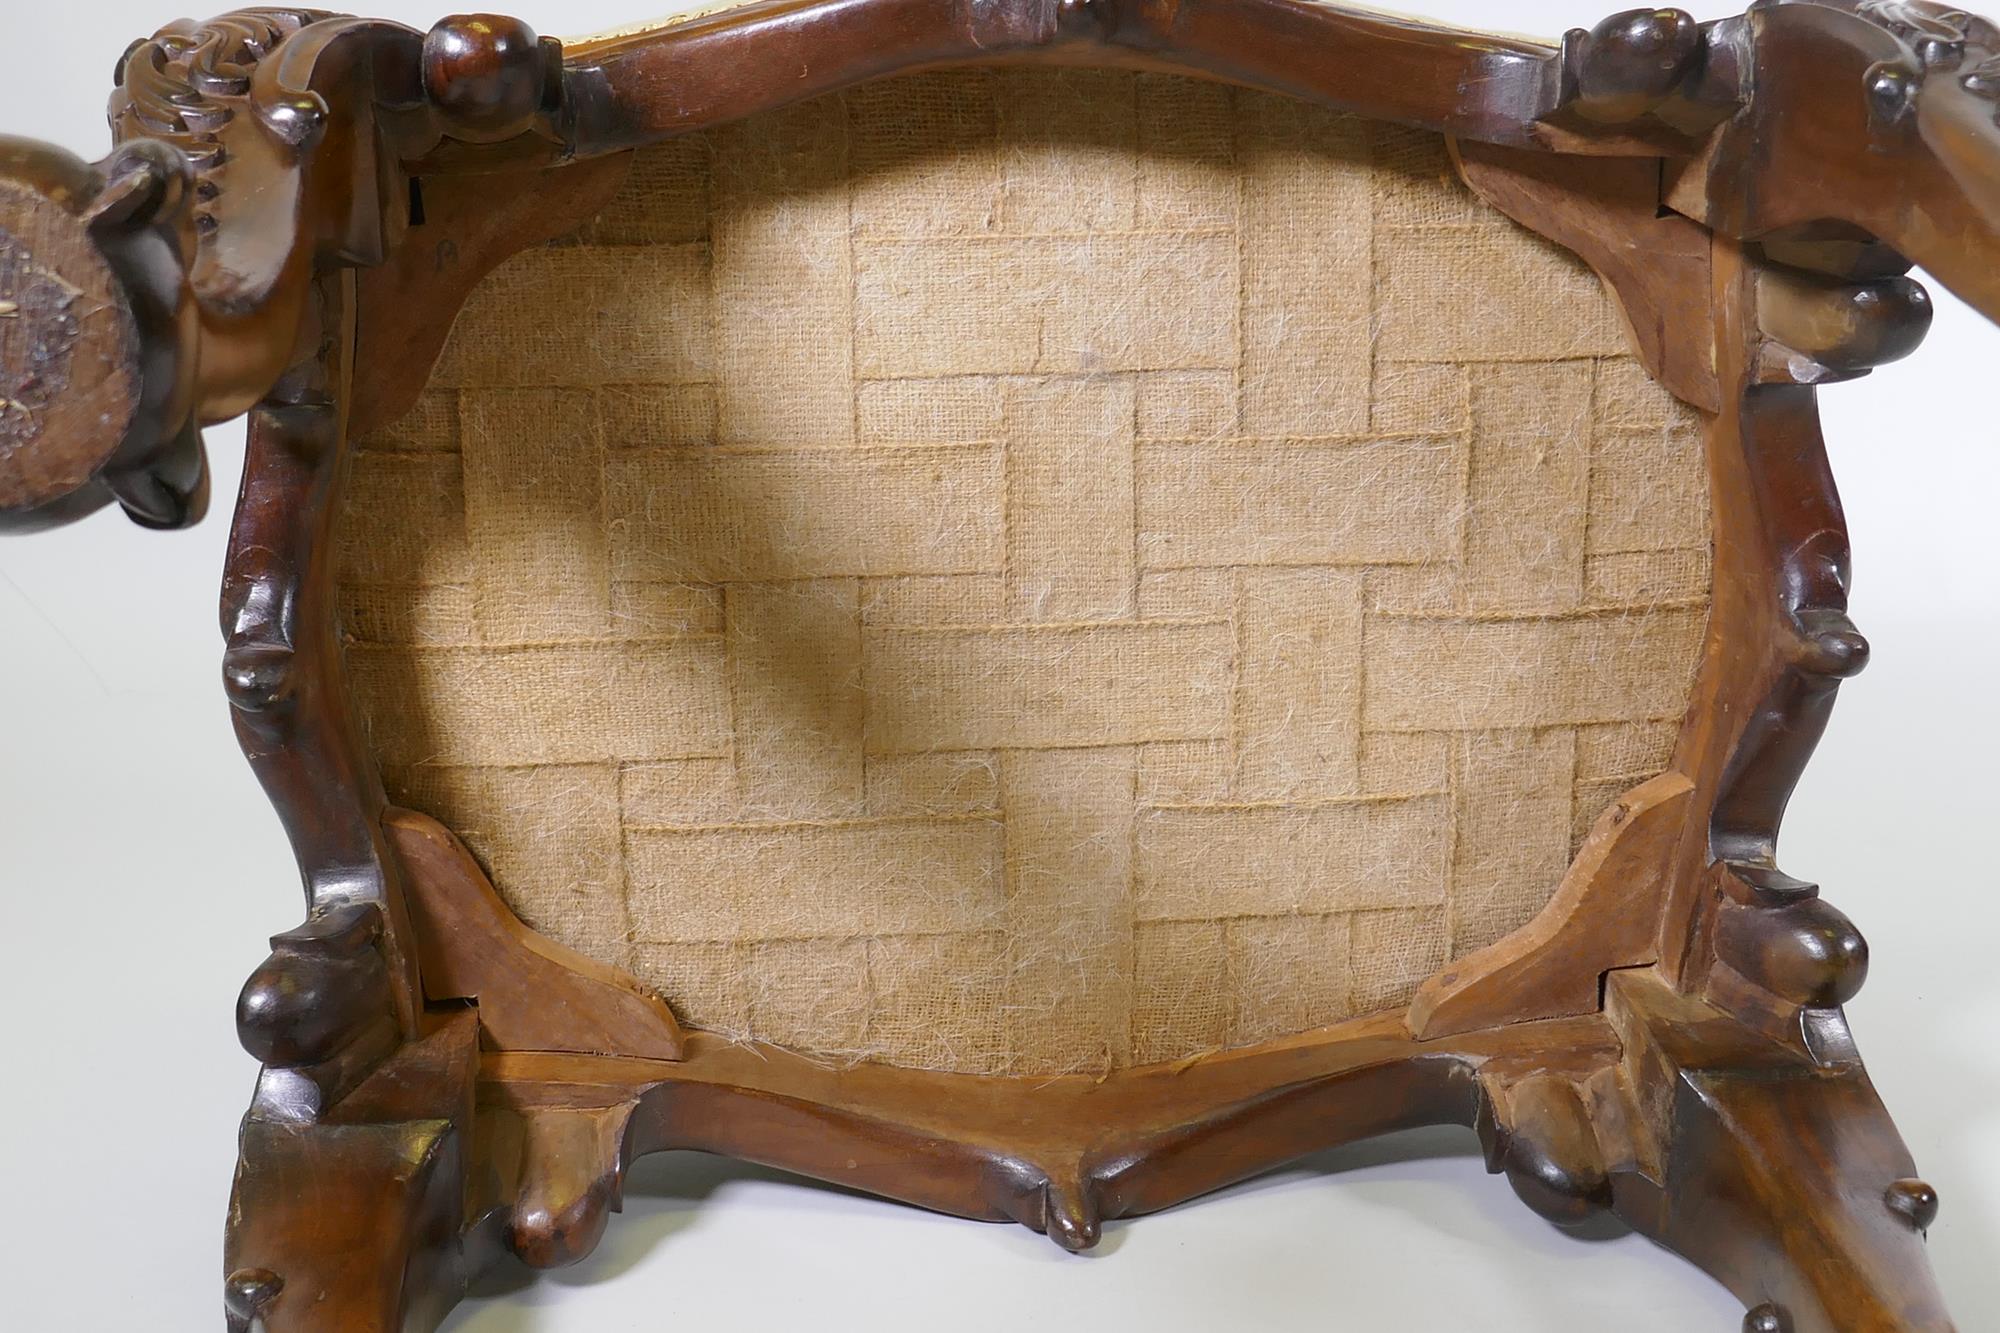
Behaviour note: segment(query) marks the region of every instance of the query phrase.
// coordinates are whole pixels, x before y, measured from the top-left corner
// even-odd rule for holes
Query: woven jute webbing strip
[[[527,923],[656,987],[689,1022],[826,1056],[983,1072],[1100,1071],[1284,1035],[1402,1002],[1421,978],[1532,917],[1604,804],[1667,763],[1706,620],[1709,544],[1697,422],[1645,377],[1598,282],[1573,259],[1482,207],[1456,182],[1439,139],[1216,85],[1124,73],[974,71],[899,79],[637,154],[626,193],[580,235],[514,258],[475,293],[422,402],[397,428],[361,442],[340,534],[345,661],[393,797],[457,828]]]

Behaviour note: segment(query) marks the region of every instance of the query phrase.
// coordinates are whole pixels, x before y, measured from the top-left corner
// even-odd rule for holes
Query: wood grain
[[[1782,811],[1842,681],[1866,663],[1867,644],[1846,616],[1847,539],[1818,433],[1816,390],[1914,347],[1928,304],[1902,271],[1914,260],[1990,316],[2000,313],[2000,28],[1923,0],[1802,0],[1703,25],[1676,11],[1633,11],[1548,45],[1462,33],[1294,1],[776,0],[559,53],[518,23],[450,20],[436,31],[275,9],[168,27],[121,61],[113,118],[123,148],[94,166],[13,140],[0,152],[0,268],[12,262],[0,371],[19,405],[83,365],[89,394],[58,393],[0,456],[0,523],[45,526],[117,498],[139,521],[171,527],[201,512],[199,424],[258,406],[225,583],[226,676],[240,739],[293,837],[307,889],[306,925],[279,937],[247,993],[245,1039],[266,1062],[245,1128],[226,1248],[225,1312],[234,1330],[427,1329],[504,1247],[546,1264],[575,1258],[599,1234],[630,1156],[690,1146],[775,1164],[963,1215],[1020,1221],[1081,1249],[1108,1218],[1165,1207],[1323,1145],[1413,1124],[1470,1122],[1524,1201],[1563,1224],[1609,1209],[1729,1284],[1761,1333],[1945,1333],[1920,1239],[1938,1207],[1869,1086],[1839,1008],[1865,975],[1860,932],[1774,859]],[[951,63],[1038,63],[1190,73],[1457,136],[1467,175],[1503,209],[1586,256],[1623,301],[1637,348],[1663,382],[1707,413],[1715,587],[1704,660],[1673,763],[1688,787],[1654,792],[1590,849],[1598,864],[1542,932],[1504,944],[1464,989],[1442,983],[1413,1038],[1398,1014],[1104,1081],[992,1079],[822,1065],[646,1020],[629,989],[542,948],[497,912],[448,836],[403,822],[389,847],[373,756],[348,707],[327,589],[327,537],[353,419],[376,424],[414,392],[473,277],[552,223],[591,211],[619,170],[560,165],[710,128],[891,74]],[[1602,909],[1624,856],[1650,903],[1651,950]],[[18,286],[29,269],[58,274],[106,312],[81,320]],[[513,1041],[570,1049],[652,1046],[678,1060],[493,1049]],[[585,993],[570,1021],[527,1000]],[[508,991],[496,958],[547,979]],[[404,882],[404,860],[422,868],[422,908]]]
[[[462,998],[478,1004],[483,1044],[493,1050],[617,1054],[672,1061],[681,1055],[682,1034],[670,1011],[626,975],[528,931],[497,897],[471,853],[442,824],[415,812],[391,809],[384,814],[384,826],[407,872],[407,892],[426,998],[432,1003]]]

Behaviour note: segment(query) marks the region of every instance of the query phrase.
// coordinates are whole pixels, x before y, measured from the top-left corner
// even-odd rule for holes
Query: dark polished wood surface
[[[1867,947],[1852,923],[1774,858],[1782,813],[1843,681],[1865,665],[1869,646],[1847,617],[1848,539],[1818,431],[1817,389],[1912,351],[1929,325],[1929,299],[1904,273],[1915,261],[1989,316],[2000,316],[2000,31],[1960,12],[1920,3],[1795,0],[1703,25],[1674,10],[1631,11],[1548,44],[1471,35],[1294,0],[779,0],[564,50],[510,19],[461,16],[422,34],[388,23],[272,9],[171,26],[122,61],[111,116],[120,147],[95,166],[25,143],[0,150],[0,240],[99,300],[90,321],[18,286],[0,348],[10,402],[39,405],[0,452],[0,525],[46,526],[116,498],[140,522],[172,527],[201,511],[200,424],[252,410],[251,443],[224,582],[225,682],[242,746],[287,826],[305,885],[304,924],[276,936],[238,1004],[239,1036],[263,1067],[244,1131],[226,1249],[225,1317],[239,1331],[432,1328],[474,1271],[506,1251],[542,1267],[579,1259],[603,1233],[631,1159],[671,1147],[718,1151],[964,1216],[1022,1222],[1074,1250],[1096,1243],[1104,1219],[1158,1210],[1325,1146],[1416,1124],[1469,1123],[1523,1202],[1562,1226],[1611,1212],[1715,1274],[1750,1307],[1745,1328],[1803,1333],[1939,1333],[1950,1329],[1921,1246],[1937,1207],[1868,1082],[1840,1009],[1866,978]],[[1464,176],[1491,204],[1582,256],[1612,290],[1651,373],[1706,418],[1715,548],[1712,626],[1671,773],[1613,806],[1542,918],[1429,983],[1409,1011],[1101,1081],[971,1078],[870,1066],[836,1070],[688,1030],[610,970],[555,949],[511,920],[448,829],[389,808],[346,701],[329,602],[328,533],[353,431],[394,418],[420,389],[461,301],[492,265],[587,218],[617,187],[624,150],[907,69],[1030,60],[1171,71],[1230,81],[1452,135]],[[47,391],[58,366],[90,368],[91,399]]]

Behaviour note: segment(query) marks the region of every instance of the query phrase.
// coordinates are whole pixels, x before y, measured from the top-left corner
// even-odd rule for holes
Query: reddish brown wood
[[[1909,1160],[1857,1067],[1826,1070],[1788,1046],[1754,1034],[1645,969],[1614,972],[1607,1013],[1417,1043],[1379,1018],[1232,1055],[1096,1079],[992,1080],[871,1066],[829,1070],[774,1048],[737,1047],[696,1032],[681,1063],[532,1055],[491,1056],[483,1067],[480,1102],[527,1125],[501,1142],[515,1171],[503,1187],[503,1216],[574,1216],[591,1229],[631,1161],[650,1151],[699,1147],[971,1218],[1025,1223],[1072,1249],[1094,1242],[1103,1220],[1155,1211],[1312,1151],[1399,1127],[1452,1122],[1479,1126],[1491,1163],[1538,1212],[1569,1225],[1610,1210],[1711,1270],[1751,1304],[1775,1302],[1790,1330],[1949,1330],[1927,1280],[1916,1218],[1932,1216],[1932,1190],[1911,1178]],[[530,1256],[544,1255],[546,1227],[530,1226]]]
[[[333,1058],[358,1034],[379,1026],[393,1033],[395,1008],[390,977],[377,946],[382,930],[382,914],[376,904],[363,902],[328,908],[297,929],[272,937],[272,955],[252,976],[239,997],[237,1020],[239,1039],[251,1055],[267,1066],[315,1066]]]
[[[678,1024],[666,1007],[623,973],[538,936],[521,924],[496,894],[474,857],[452,833],[427,815],[392,809],[383,816],[385,829],[406,873],[406,893],[428,1002],[467,1000],[478,1003],[483,1043],[490,1050],[616,1054],[663,1060],[679,1059],[684,1041]]]
[[[421,392],[444,345],[453,317],[479,280],[512,254],[577,228],[609,203],[630,167],[629,157],[609,157],[559,168],[525,168],[498,176],[446,176],[413,180],[423,202],[424,221],[379,266],[358,271],[357,360],[372,370],[354,384],[348,432],[356,436],[390,424],[408,410]]]
[[[1647,137],[1604,126],[1584,135],[1547,120],[1561,105],[1561,60],[1558,48],[1521,40],[1454,32],[1419,22],[1286,0],[1181,0],[1177,3],[1059,3],[1054,0],[988,5],[956,0],[771,0],[578,48],[572,52],[573,150],[582,154],[608,152],[738,119],[899,71],[958,63],[1043,62],[1121,66],[1218,78],[1470,138],[1594,153],[1650,153]]]
[[[1657,957],[1657,925],[1664,903],[1674,848],[1694,813],[1693,784],[1685,775],[1669,771],[1626,794],[1601,815],[1547,907],[1527,927],[1459,961],[1421,986],[1406,1017],[1413,1035],[1429,1039],[1522,1021],[1592,1013],[1599,1007],[1602,978],[1608,971],[1651,964]]]
[[[376,771],[345,704],[335,641],[329,547],[335,489],[343,463],[343,422],[352,340],[352,276],[332,279],[314,289],[318,326],[328,351],[310,361],[252,417],[246,466],[223,584],[224,680],[239,741],[285,823],[303,876],[309,913],[355,903],[371,903],[381,914],[380,946],[395,981],[392,992],[403,1032],[414,1032],[422,1006],[396,865],[386,852],[378,819],[385,803]]]
[[[1568,1225],[1609,1209],[1708,1268],[1754,1307],[1747,1327],[1796,1333],[1937,1333],[1950,1328],[1925,1269],[1920,1236],[1937,1209],[1866,1081],[1838,1007],[1866,975],[1859,931],[1774,861],[1779,821],[1841,681],[1866,663],[1867,645],[1846,617],[1847,539],[1818,433],[1815,389],[1910,351],[1929,313],[1909,260],[2000,316],[2000,32],[1979,19],[1926,4],[1800,0],[1705,25],[1673,10],[1632,11],[1548,45],[1465,34],[1294,0],[779,0],[576,48],[567,54],[510,20],[458,17],[423,35],[397,25],[275,9],[171,27],[127,56],[111,110],[122,149],[95,168],[29,145],[0,150],[0,243],[85,279],[107,313],[72,331],[46,302],[0,340],[9,397],[30,402],[23,371],[67,356],[106,368],[94,400],[63,397],[0,469],[0,522],[56,522],[115,496],[145,522],[184,522],[200,508],[198,424],[257,406],[224,587],[225,673],[239,738],[293,838],[307,910],[245,986],[238,1030],[264,1067],[245,1128],[228,1241],[227,1316],[239,1329],[426,1328],[503,1246],[538,1265],[577,1259],[601,1234],[631,1158],[671,1146],[724,1152],[967,1216],[1021,1222],[1083,1249],[1109,1218],[1163,1208],[1333,1142],[1419,1123],[1476,1124],[1493,1166],[1537,1212]],[[1187,1063],[1090,1080],[975,1079],[869,1066],[841,1070],[688,1032],[614,974],[536,939],[504,911],[462,846],[421,816],[390,814],[340,681],[327,552],[349,435],[395,417],[417,393],[470,286],[510,253],[568,230],[611,197],[627,149],[905,70],[974,62],[1112,65],[1217,78],[1454,135],[1465,175],[1488,201],[1591,263],[1622,304],[1639,354],[1665,385],[1706,414],[1716,561],[1708,643],[1671,772],[1613,809],[1543,918],[1427,985],[1413,1009]]]
[[[492,1056],[482,1074],[481,1102],[531,1116],[558,1109],[630,1107],[627,1160],[654,1151],[690,1147],[740,1157],[967,1217],[1024,1223],[1071,1249],[1095,1243],[1102,1219],[1156,1211],[1322,1147],[1411,1125],[1473,1122],[1479,1106],[1475,1071],[1496,1054],[1553,1046],[1607,1060],[1613,1052],[1597,1019],[1479,1034],[1431,1048],[1410,1041],[1390,1014],[1289,1041],[1182,1065],[1153,1067],[1102,1078],[995,1079],[868,1065],[832,1069],[772,1047],[734,1044],[691,1032],[686,1059],[675,1063],[522,1055]],[[522,1168],[526,1178],[571,1167],[528,1156]],[[603,1173],[622,1172],[622,1164],[606,1159]]]
[[[1626,11],[1606,19],[1572,43],[1576,92],[1570,109],[1585,119],[1612,124],[1631,123],[1657,110],[1688,80],[1702,54],[1703,38],[1699,26],[1687,12],[1675,8]]]
[[[1467,183],[1486,202],[1531,229],[1571,249],[1597,272],[1617,301],[1637,356],[1661,384],[1683,401],[1710,413],[1722,409],[1721,390],[1717,380],[1710,232],[1661,208],[1660,161],[1649,159],[1604,161],[1463,142],[1456,146],[1458,165]]]
[[[335,1110],[309,1123],[289,1123],[254,1110],[244,1121],[225,1243],[225,1314],[232,1333],[285,1329],[325,1333],[433,1328],[462,1292],[468,1269],[461,1233],[465,1225],[466,1167],[473,1116],[478,1021],[473,1011],[464,1010],[427,1024],[428,1031],[384,1063]]]
[[[1716,1012],[1631,974],[1620,974],[1614,981],[1607,1011],[1624,1044],[1626,1068],[1660,1104],[1646,1149],[1661,1162],[1657,1176],[1635,1173],[1614,1176],[1615,1208],[1637,1228],[1702,1266],[1754,1309],[1746,1329],[1948,1332],[1955,1327],[1930,1282],[1919,1217],[1935,1216],[1934,1192],[1915,1176],[1909,1156],[1859,1063],[1824,1067],[1790,1049],[1716,1027]]]
[[[1931,307],[1927,291],[1915,281],[1901,275],[1862,280],[1844,276],[1830,277],[1777,264],[1759,273],[1756,296],[1760,327],[1766,341],[1755,376],[1762,383],[1822,383],[1853,376],[1908,355],[1920,344],[1930,325]]]
[[[498,1211],[500,1238],[510,1253],[534,1268],[569,1266],[587,1256],[597,1245],[621,1196],[623,1167],[635,1103],[629,1101],[610,1106],[540,1107],[515,1113],[517,1141],[501,1135],[517,1172],[513,1190]]]
[[[69,331],[64,313],[33,304],[0,353],[0,385],[33,416],[32,448],[0,452],[0,530],[69,521],[115,498],[141,523],[165,528],[193,522],[206,504],[206,471],[198,425],[240,415],[258,403],[311,345],[317,277],[326,270],[384,264],[408,221],[403,165],[453,141],[483,144],[524,137],[555,145],[562,86],[560,47],[509,21],[450,20],[437,29],[425,67],[426,37],[401,25],[270,7],[168,26],[120,60],[110,118],[121,149],[93,167],[46,146],[11,140],[0,146],[0,231],[31,247],[89,298],[90,319]],[[41,404],[47,384],[72,381],[89,387]],[[24,380],[28,356],[40,356],[40,368]]]
[[[2000,142],[1995,81],[1981,74],[2000,51],[2000,33],[1988,22],[1925,0],[1826,1],[1755,6],[1734,36],[1743,68],[1755,67],[1755,93],[1744,112],[1717,130],[1694,156],[1673,165],[1669,200],[1674,208],[1728,235],[1747,240],[1836,219],[1850,223],[1921,265],[1988,317],[2000,317],[2000,179],[1992,160]]]
[[[559,42],[545,46],[527,24],[501,15],[457,15],[440,21],[424,38],[422,53],[423,86],[431,101],[453,126],[455,137],[470,143],[497,143],[531,131],[544,108],[560,99],[561,51]]]
[[[1800,362],[1802,383],[1769,383],[1774,333],[1791,327],[1788,312],[1773,322],[1760,297],[1783,272],[1736,246],[1718,247],[1718,307],[1725,319],[1720,373],[1736,409],[1717,417],[1710,430],[1709,453],[1716,517],[1716,597],[1709,652],[1675,765],[1695,776],[1710,811],[1705,841],[1676,880],[1676,899],[1663,919],[1662,955],[1690,986],[1706,985],[1747,1023],[1828,1055],[1831,1007],[1850,997],[1864,975],[1865,945],[1844,917],[1822,905],[1805,908],[1818,888],[1779,871],[1774,852],[1785,805],[1823,728],[1839,684],[1866,665],[1868,646],[1846,615],[1848,541],[1819,431],[1814,390],[1819,359]],[[1851,334],[1854,346],[1885,347],[1877,331],[1861,328]]]

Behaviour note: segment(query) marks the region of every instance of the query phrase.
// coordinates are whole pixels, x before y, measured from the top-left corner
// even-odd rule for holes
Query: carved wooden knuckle
[[[634,1108],[626,1104],[604,1109],[555,1109],[530,1111],[521,1118],[523,1168],[520,1185],[504,1218],[505,1243],[514,1255],[532,1268],[555,1268],[577,1263],[594,1251],[620,1201],[625,1155],[625,1137]]]
[[[298,569],[275,545],[253,544],[253,549],[232,564],[224,579],[220,608],[221,626],[225,639],[221,670],[224,692],[240,723],[268,732],[296,720],[296,707],[308,685],[310,673],[301,661],[295,642],[298,635]]]
[[[1917,96],[1922,82],[1922,73],[1900,57],[1875,63],[1865,72],[1863,84],[1873,124],[1881,128],[1899,127],[1907,123],[1915,116]]]
[[[1535,1212],[1561,1227],[1581,1226],[1608,1209],[1612,1201],[1609,1173],[1592,1117],[1574,1083],[1558,1075],[1534,1075],[1489,1090],[1483,1103],[1478,1127],[1490,1172],[1503,1173],[1517,1196]]]
[[[297,677],[295,652],[288,646],[253,642],[231,645],[225,652],[223,674],[225,692],[233,707],[242,713],[253,715],[267,714],[284,706],[294,699]]]
[[[445,119],[452,137],[471,143],[496,143],[527,132],[560,95],[561,43],[539,38],[529,26],[515,19],[482,14],[452,16],[439,21],[424,38],[422,52],[424,89]]]
[[[239,998],[237,1012],[238,1037],[246,1050],[267,1066],[315,1065],[332,1057],[342,1045],[392,1011],[389,974],[376,945],[382,930],[381,911],[373,904],[350,904],[321,911],[295,930],[271,938],[272,954],[251,976]]]
[[[1102,1238],[1102,1216],[1092,1186],[1084,1181],[1066,1182],[1052,1177],[1042,1190],[1040,1230],[1061,1248],[1072,1253],[1082,1253],[1095,1247]]]
[[[1933,72],[1948,79],[1965,62],[1968,40],[1990,44],[1991,27],[1961,11],[1905,0],[1868,0],[1856,7],[1856,15],[1875,24],[1895,38],[1900,49],[1868,67],[1862,78],[1871,124],[1878,132],[1891,133],[1915,129],[1920,101]],[[1983,84],[1976,68],[1960,81],[1967,90],[1980,95]]]
[[[1691,15],[1676,8],[1628,10],[1601,21],[1577,43],[1575,112],[1587,119],[1609,123],[1632,122],[1650,113],[1674,93],[1691,72],[1702,49],[1702,30]]]
[[[281,1276],[266,1269],[246,1268],[231,1272],[224,1281],[224,1309],[227,1333],[255,1333],[284,1289],[284,1282]]]
[[[1904,275],[1854,283],[1775,267],[1761,273],[1757,286],[1759,324],[1772,345],[1770,359],[1774,377],[1797,383],[1817,383],[1849,378],[1912,354],[1932,326],[1933,305],[1923,285]]]
[[[605,1178],[576,1193],[558,1198],[539,1196],[522,1199],[508,1215],[505,1237],[508,1250],[530,1268],[551,1269],[576,1264],[593,1252],[605,1232],[613,1209],[614,1184]]]
[[[983,1193],[998,1212],[1043,1235],[1066,1252],[1080,1253],[1094,1248],[1101,1240],[1105,1208],[1104,1189],[1095,1173],[1080,1157],[1047,1166],[1013,1155],[1003,1155],[988,1162],[983,1173]]]
[[[1718,919],[1716,948],[1719,957],[1751,982],[1788,1003],[1808,1008],[1834,1008],[1844,1004],[1860,991],[1868,972],[1868,950],[1864,938],[1844,914],[1814,895],[1779,906],[1727,904]]]
[[[1963,59],[1970,39],[1989,45],[1993,36],[1992,25],[1962,10],[1921,0],[1864,0],[1856,6],[1856,13],[1892,33],[1907,45],[1923,69],[1954,69]]]
[[[1807,674],[1832,680],[1843,680],[1859,674],[1867,666],[1871,651],[1869,643],[1844,610],[1832,608],[1812,608],[1798,612],[1794,618],[1799,634],[1793,658],[1794,665]]]
[[[1914,1178],[1904,1178],[1891,1183],[1885,1195],[1885,1202],[1890,1211],[1919,1233],[1927,1232],[1936,1219],[1940,1209],[1940,1196],[1934,1188],[1922,1180]]]

